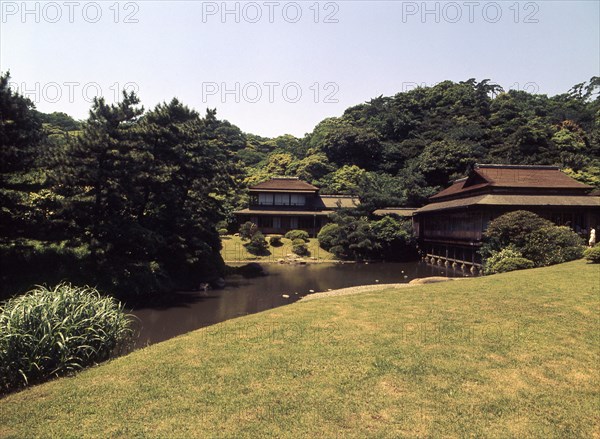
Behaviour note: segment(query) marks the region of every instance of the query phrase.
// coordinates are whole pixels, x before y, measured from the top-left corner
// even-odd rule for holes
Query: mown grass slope
[[[600,437],[600,266],[577,261],[567,264],[460,281],[393,290],[308,301],[233,320],[146,348],[75,376],[41,385],[0,400],[0,436],[11,437],[290,437],[543,437],[547,438]]]
[[[280,259],[285,259],[288,254],[295,256],[292,251],[292,241],[286,238],[282,238],[280,246],[268,246],[268,254],[264,255],[255,255],[249,252],[244,246],[248,241],[243,240],[238,236],[229,235],[221,237],[222,246],[221,255],[226,262],[242,262],[246,261],[265,262],[276,262]],[[330,261],[336,259],[334,255],[321,248],[317,239],[311,237],[309,241],[306,245],[310,253],[302,258],[311,261]],[[267,236],[267,242],[269,242],[269,236]]]

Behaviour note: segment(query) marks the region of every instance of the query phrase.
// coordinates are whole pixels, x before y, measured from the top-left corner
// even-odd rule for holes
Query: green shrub
[[[324,249],[328,251],[334,246],[334,243],[340,232],[340,226],[335,223],[329,223],[323,226],[317,236],[318,241],[320,246]]]
[[[331,221],[336,226],[326,226],[324,232],[319,234],[321,243],[325,249],[332,253],[339,259],[365,260],[381,254],[377,252],[383,247],[376,240],[375,235],[367,218],[362,216],[358,217],[347,213],[336,213],[329,216]]]
[[[292,246],[305,245],[305,241],[302,239],[297,238],[292,240]]]
[[[305,243],[301,240],[295,240],[295,242],[298,241],[302,241],[302,243],[300,244],[294,244],[292,247],[292,252],[300,256],[308,256],[310,253]]]
[[[239,233],[241,239],[246,240],[250,240],[254,234],[258,232],[258,229],[257,225],[249,221],[247,221],[240,226]]]
[[[291,230],[285,234],[285,238],[292,240],[301,239],[306,242],[309,242],[309,235],[306,231],[300,230]]]
[[[484,235],[484,244],[481,249],[481,253],[484,259],[488,259],[495,253],[505,248],[510,247],[519,252],[520,256],[533,261],[535,266],[545,266],[569,261],[580,258],[583,253],[582,239],[568,227],[554,225],[550,222],[530,212],[524,211],[517,211],[505,214],[492,221]]]
[[[596,245],[595,247],[585,249],[584,254],[583,253],[584,258],[592,263],[600,263],[600,245]]]
[[[122,306],[112,298],[101,296],[97,290],[89,287],[77,287],[62,283],[51,289],[39,286],[24,295],[8,300],[0,309],[0,392],[9,390],[81,369],[107,359],[118,352],[133,335],[131,317],[124,313]]]
[[[245,244],[246,249],[251,253],[255,255],[264,255],[269,254],[268,248],[268,244],[263,234],[259,230],[252,235],[249,243]]]
[[[501,273],[506,272],[523,269],[529,269],[534,267],[534,263],[530,260],[522,257],[509,257],[501,260],[497,263],[495,267],[497,273]]]
[[[522,253],[514,248],[510,246],[497,252],[496,251],[492,252],[491,256],[485,259],[484,264],[484,274],[493,274],[498,272],[497,267],[502,260],[507,259],[522,258]]]
[[[582,238],[569,228],[564,226],[553,226],[544,227],[531,233],[527,239],[522,251],[524,257],[533,261],[538,266],[546,266],[569,261],[581,258],[584,250]]]
[[[551,222],[538,216],[532,212],[520,210],[504,214],[490,222],[484,234],[484,243],[481,252],[484,257],[490,257],[493,251],[497,252],[511,245],[518,249],[522,249],[525,245],[528,238],[533,232],[549,226],[554,226]]]
[[[282,236],[280,235],[274,235],[270,237],[269,242],[271,246],[275,247],[279,247],[283,245],[282,240]]]
[[[222,228],[218,229],[218,232],[220,236],[224,236],[227,235],[228,231],[226,228]]]

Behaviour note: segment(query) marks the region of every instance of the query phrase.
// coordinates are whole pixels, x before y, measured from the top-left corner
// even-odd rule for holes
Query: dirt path
[[[464,280],[464,278],[429,277],[427,278],[418,278],[413,280],[409,283],[383,284],[377,284],[357,286],[310,294],[300,299],[300,301],[304,301],[318,299],[326,297],[350,295],[374,291],[379,291],[387,289],[404,288],[412,287],[425,284],[458,280]]]

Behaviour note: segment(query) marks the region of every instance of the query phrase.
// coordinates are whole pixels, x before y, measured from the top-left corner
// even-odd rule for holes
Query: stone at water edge
[[[310,288],[309,293],[313,293],[316,291],[312,289],[311,290]]]
[[[219,277],[211,282],[211,286],[218,289],[223,288],[227,285],[226,284],[225,280],[221,277]]]
[[[409,284],[413,285],[418,284],[416,285],[425,284],[443,282],[450,281],[453,279],[451,278],[437,276],[433,276],[433,277],[420,278],[414,279],[409,282]]]
[[[290,296],[286,294],[283,294],[282,297],[285,298],[289,298]]]

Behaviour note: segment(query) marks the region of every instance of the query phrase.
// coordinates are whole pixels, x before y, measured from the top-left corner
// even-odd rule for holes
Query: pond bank
[[[377,283],[368,285],[363,285],[345,288],[310,294],[301,298],[300,301],[306,301],[328,297],[351,295],[375,291],[381,291],[385,289],[393,289],[413,287],[419,285],[455,280],[461,280],[464,278],[446,278],[435,276],[434,277],[418,278],[412,280],[408,283],[382,284]]]

